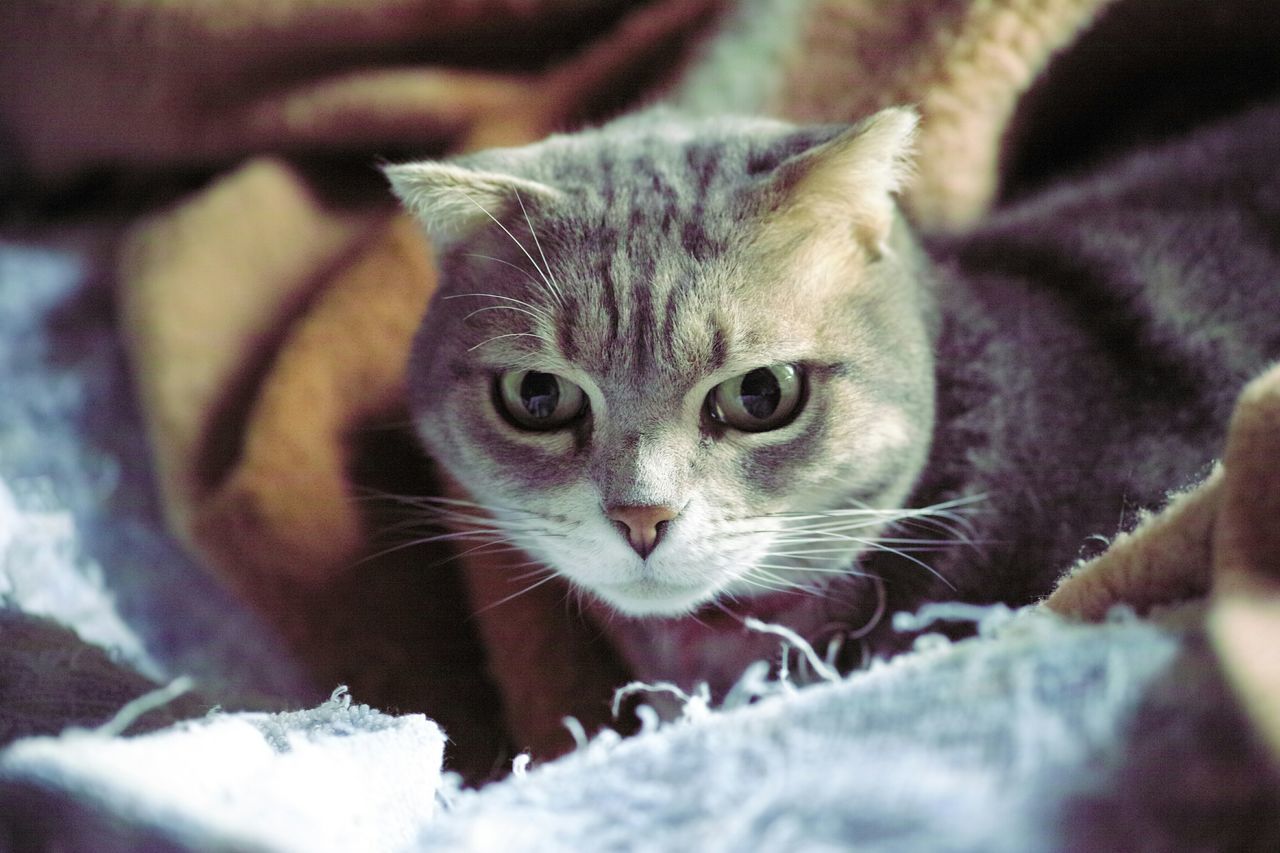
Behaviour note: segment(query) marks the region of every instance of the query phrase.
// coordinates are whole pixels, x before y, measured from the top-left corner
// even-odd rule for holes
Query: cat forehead
[[[753,237],[758,198],[751,192],[783,161],[839,132],[838,126],[798,129],[786,123],[754,119],[730,119],[692,123],[687,120],[665,122],[647,117],[643,120],[617,122],[598,130],[557,137],[524,148],[483,152],[458,162],[471,168],[509,174],[554,187],[568,198],[543,206],[523,201],[507,210],[507,229],[488,228],[482,236],[486,248],[524,265],[545,251],[547,264],[590,289],[584,296],[612,303],[629,297],[631,288],[669,288],[685,294],[707,289],[718,292],[736,276],[725,276],[722,262]],[[527,276],[515,282],[537,287]]]
[[[469,310],[484,321],[485,332],[517,350],[550,350],[570,363],[615,369],[628,376],[703,373],[721,369],[735,350],[758,350],[752,339],[811,343],[822,314],[832,315],[828,289],[807,287],[804,300],[778,282],[803,283],[790,252],[776,252],[764,259],[757,248],[757,199],[750,189],[769,179],[778,164],[840,132],[832,127],[797,128],[780,122],[749,120],[665,123],[649,120],[615,123],[600,130],[553,138],[525,148],[484,152],[457,161],[460,166],[555,188],[556,194],[534,200],[526,193],[505,209],[504,222],[474,232],[469,240],[451,249],[444,288],[457,293],[499,293],[501,299],[524,301],[525,310]]]
[[[838,135],[844,126],[834,125],[800,127],[768,119],[729,117],[696,121],[655,111],[627,120],[616,121],[601,128],[552,137],[524,148],[492,150],[458,159],[459,164],[539,180],[570,191],[626,187],[640,194],[645,190],[678,187],[704,193],[747,182],[770,171],[786,159]]]
[[[674,392],[724,372],[742,372],[768,364],[807,360],[816,355],[818,302],[809,299],[784,312],[766,300],[744,296],[744,273],[732,257],[698,265],[682,252],[657,255],[640,271],[624,245],[614,251],[560,258],[548,254],[548,281],[503,267],[509,285],[488,290],[500,297],[478,297],[458,303],[458,308],[483,322],[483,328],[471,332],[464,342],[468,350],[483,341],[495,341],[474,352],[474,360],[488,364],[490,371],[520,368],[560,372],[562,366],[590,377],[596,384],[618,390],[641,384],[650,398],[664,389]]]

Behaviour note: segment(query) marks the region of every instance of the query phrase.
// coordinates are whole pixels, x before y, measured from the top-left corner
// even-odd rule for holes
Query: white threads
[[[188,692],[194,687],[194,680],[187,675],[177,677],[166,686],[151,691],[132,700],[119,709],[112,719],[92,730],[91,735],[108,738],[120,736],[143,716],[151,711],[162,707]]]
[[[337,708],[346,709],[350,707],[352,701],[347,684],[343,684],[336,687],[332,692],[328,701],[324,703],[321,707],[328,708]]]
[[[615,690],[611,707],[614,718],[620,714],[622,701],[629,696],[641,693],[665,693],[675,696],[682,704],[681,720],[691,720],[700,719],[710,714],[711,710],[710,689],[706,683],[699,683],[695,688],[693,694],[688,693],[674,683],[664,681],[651,683],[636,681],[627,684]]]
[[[784,626],[765,623],[753,617],[749,617],[743,622],[747,628],[761,633],[773,634],[781,637],[798,650],[804,657],[814,672],[825,681],[836,682],[841,680],[840,674],[833,668],[827,665],[807,641],[794,631]]]
[[[564,716],[561,721],[562,723],[569,732],[575,743],[575,749],[580,750],[585,749],[589,743],[589,738],[584,726],[576,717],[570,716]]]
[[[1010,622],[1017,613],[1005,604],[978,605],[959,602],[927,603],[915,613],[903,612],[895,613],[892,620],[893,629],[900,632],[921,631],[939,622],[963,622],[975,624],[980,635],[988,635]]]

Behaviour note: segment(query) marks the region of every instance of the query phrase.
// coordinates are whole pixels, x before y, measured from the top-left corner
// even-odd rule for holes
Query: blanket
[[[926,633],[914,651],[850,677],[801,687],[749,671],[728,707],[713,710],[702,696],[678,697],[686,709],[677,723],[661,725],[648,713],[644,732],[624,740],[604,732],[556,763],[515,761],[510,779],[467,790],[441,768],[445,731],[419,715],[380,714],[342,691],[304,711],[243,711],[225,676],[256,669],[255,683],[284,691],[287,671],[266,666],[272,649],[234,600],[220,601],[197,567],[164,552],[157,507],[135,497],[149,482],[103,448],[106,437],[137,430],[131,407],[104,406],[96,388],[117,386],[125,371],[104,302],[91,298],[92,241],[76,240],[52,250],[32,250],[29,237],[0,242],[0,373],[14,392],[0,400],[0,592],[9,608],[0,612],[0,741],[17,740],[0,754],[0,848],[89,850],[564,849],[828,849],[855,846],[868,850],[1273,849],[1280,838],[1274,764],[1243,708],[1276,703],[1275,679],[1249,679],[1267,635],[1248,634],[1273,600],[1272,542],[1223,537],[1209,633],[1195,613],[1152,620],[1115,611],[1096,624],[1063,621],[1045,612],[936,610],[898,623],[918,631],[934,617],[978,619],[978,637],[955,644]],[[1255,528],[1232,513],[1271,512],[1276,494],[1251,483],[1253,454],[1274,454],[1269,428],[1280,411],[1280,381],[1275,374],[1246,393],[1217,489],[1247,489],[1251,499],[1224,503],[1223,530]],[[1126,590],[1122,573],[1105,586],[1115,601],[1144,593],[1142,580]],[[1162,539],[1144,528],[1125,540],[1130,554]],[[128,579],[151,587],[154,625]],[[198,674],[200,696],[173,678],[183,670]],[[74,625],[84,639],[51,621]]]
[[[289,705],[327,679],[361,679],[357,693],[386,708],[429,709],[458,744],[486,744],[454,767],[499,769],[492,761],[514,729],[518,746],[536,746],[545,754],[576,742],[557,720],[518,721],[509,717],[523,695],[565,688],[547,684],[555,665],[519,673],[497,685],[476,676],[487,626],[477,626],[461,614],[485,592],[452,575],[425,589],[406,565],[367,563],[351,572],[361,549],[370,547],[370,516],[356,499],[359,483],[397,490],[435,487],[429,464],[396,439],[393,421],[399,418],[396,346],[402,346],[430,290],[429,248],[376,198],[351,198],[352,172],[297,160],[300,155],[374,151],[395,154],[398,145],[434,153],[490,142],[520,142],[561,124],[606,111],[601,95],[622,90],[619,78],[670,52],[705,21],[688,4],[650,4],[621,19],[620,6],[596,19],[575,18],[553,40],[590,31],[607,50],[585,46],[558,65],[548,54],[524,59],[546,71],[511,73],[507,97],[476,100],[495,108],[489,117],[528,116],[519,105],[546,102],[529,94],[547,79],[579,81],[574,95],[515,129],[471,133],[486,124],[452,95],[429,102],[428,112],[458,108],[449,131],[425,140],[402,132],[404,124],[438,128],[388,95],[387,122],[368,120],[370,91],[391,92],[355,73],[385,36],[397,44],[386,56],[429,41],[372,11],[358,21],[339,2],[313,4],[331,18],[281,15],[202,21],[197,6],[167,4],[160,24],[130,6],[132,17],[116,18],[103,3],[97,16],[68,5],[11,3],[3,14],[0,38],[14,38],[22,49],[0,51],[5,179],[37,195],[101,169],[213,168],[265,147],[293,158],[257,158],[221,176],[190,200],[148,218],[133,230],[120,255],[119,304],[169,522],[197,559],[212,568],[266,619],[240,611],[218,587],[175,569],[178,583],[194,584],[184,596],[208,596],[225,604],[247,634],[280,632],[289,652],[267,663],[248,655],[254,690],[269,682]],[[792,711],[794,691],[754,686],[761,703],[700,720],[685,716],[690,727],[650,732],[616,747],[608,736],[597,750],[581,749],[564,762],[474,795],[452,792],[453,808],[444,822],[421,798],[450,789],[419,777],[405,788],[415,801],[414,830],[386,847],[466,841],[471,847],[505,843],[507,827],[530,807],[545,815],[564,794],[562,819],[586,832],[617,831],[634,842],[662,824],[687,835],[653,836],[669,847],[678,837],[728,841],[749,837],[715,833],[725,810],[747,803],[741,828],[783,841],[862,836],[888,844],[927,837],[903,835],[905,825],[937,826],[942,839],[955,822],[934,813],[939,802],[966,803],[980,814],[993,805],[1014,806],[1023,850],[1042,838],[1046,847],[1096,846],[1070,831],[1084,816],[1098,819],[1099,832],[1124,832],[1125,785],[1182,759],[1181,747],[1211,770],[1243,762],[1254,786],[1223,770],[1222,778],[1233,782],[1159,794],[1138,785],[1137,801],[1154,812],[1148,832],[1168,831],[1171,810],[1200,806],[1202,824],[1222,833],[1244,826],[1237,841],[1271,839],[1266,821],[1246,818],[1270,813],[1271,778],[1254,730],[1265,742],[1278,743],[1277,674],[1257,651],[1274,631],[1273,543],[1266,538],[1276,423],[1274,375],[1245,394],[1222,472],[1070,577],[1049,604],[1067,614],[1098,616],[1118,601],[1146,608],[1216,587],[1207,625],[1207,649],[1198,653],[1196,629],[1108,634],[1110,623],[1097,629],[1059,627],[1040,635],[1041,643],[1025,648],[996,633],[919,664],[926,673],[899,691],[877,692],[893,679],[874,672],[842,684],[802,691],[817,708],[811,718]],[[909,205],[925,227],[958,227],[1004,196],[1044,178],[1036,153],[1058,125],[1091,114],[1079,54],[1096,58],[1132,41],[1136,25],[1168,36],[1176,16],[1152,15],[1152,4],[1123,0],[1103,15],[1104,3],[935,2],[902,5],[896,14],[872,14],[870,4],[813,1],[802,14],[780,3],[747,2],[720,26],[726,35],[701,44],[694,62],[666,92],[678,104],[695,109],[723,94],[728,107],[807,119],[852,119],[841,110],[914,99],[926,107],[924,147],[932,152]],[[897,755],[914,755],[901,738],[878,742],[892,718],[916,737],[935,732],[942,743],[921,740],[925,754],[965,741],[905,697],[922,695],[922,683],[939,685],[931,701],[983,697],[984,674],[1026,685],[1010,675],[1013,659],[1056,660],[1053,648],[1075,648],[1070,636],[1106,638],[1083,668],[1116,664],[1116,678],[1103,680],[1082,713],[1058,725],[1081,748],[1060,767],[1032,739],[1023,751],[994,749],[1031,775],[990,773],[982,785],[955,768],[958,754],[941,749],[939,763],[903,761],[906,772],[927,765],[930,772],[893,775]],[[113,766],[134,760],[115,751],[112,727],[77,743],[76,737],[28,744],[4,755],[7,817],[22,829],[56,834],[54,824],[36,819],[67,807],[118,828],[122,817],[175,844],[238,844],[247,840],[288,850],[291,842],[278,836],[210,825],[204,818],[180,817],[184,807],[127,787],[99,798]],[[128,437],[96,425],[97,438],[113,435],[104,452],[52,462],[23,462],[19,451],[4,456],[5,478],[18,477],[10,528],[21,535],[0,541],[8,575],[29,564],[30,520],[41,513],[58,518],[63,496],[40,498],[32,477],[81,482],[77,466],[98,472],[82,497],[87,505],[116,489],[104,459],[136,464],[141,449],[136,423]],[[155,76],[135,92],[169,91],[143,114],[155,117],[162,108],[181,111],[173,122],[122,134],[130,121],[98,121],[86,115],[87,134],[65,126],[70,114],[52,92],[74,91],[115,118],[132,115],[119,96],[103,96],[119,61],[108,39],[91,52],[84,33],[104,21],[120,41],[142,32],[166,60],[144,63],[130,73]],[[866,738],[839,737],[851,751],[840,753],[824,735],[794,752],[874,767],[879,777],[899,784],[869,790],[852,774],[823,789],[827,773],[763,791],[731,786],[727,780],[775,769],[787,781],[800,775],[782,748],[827,718],[866,728]],[[126,673],[180,671],[203,655],[173,627],[146,642],[119,639],[120,617],[99,607],[107,644],[126,652]],[[1211,46],[1232,44],[1232,61],[1269,42],[1268,18],[1249,2],[1230,4],[1197,32],[1203,54],[1196,62],[1226,55]],[[147,545],[133,562],[185,566],[186,558],[153,529],[155,502],[127,476],[131,497],[111,499],[120,518],[140,519],[147,531],[119,537],[105,551],[118,556],[130,543]],[[1047,697],[1046,705],[1069,705],[1079,688],[1055,670],[1027,689],[996,694],[995,709],[1017,697]],[[1168,112],[1125,125],[1130,139],[1099,131],[1085,146],[1096,153],[1148,137]],[[437,763],[425,721],[392,725],[405,750],[430,765]],[[1142,708],[1155,705],[1154,720],[1189,710],[1191,732],[1160,729],[1168,738],[1147,749]],[[331,730],[336,741],[364,729],[339,719],[333,726],[333,705],[322,705],[304,728],[323,746]],[[334,331],[374,303],[388,322],[334,349]],[[716,773],[717,783],[694,805],[653,793],[680,788],[691,772]],[[223,53],[228,66],[206,79],[202,63],[174,58],[203,52],[198,47],[240,42],[252,48]],[[569,803],[605,789],[617,794],[618,809],[589,820]],[[217,139],[190,111],[215,124],[229,116],[264,115],[246,123],[230,122],[223,142],[211,149],[171,130]],[[1032,816],[1033,800],[999,798],[1000,786],[1027,782],[1026,791],[1052,790],[1051,805]],[[953,837],[956,849],[999,849],[996,826]],[[449,30],[451,15],[441,15],[442,41],[502,30],[463,16],[476,30]],[[316,56],[297,53],[290,37],[322,23]],[[1222,729],[1243,733],[1219,755],[1195,747]],[[567,835],[553,817],[528,846],[550,846]],[[136,678],[95,706],[99,713],[146,686]],[[594,653],[605,693],[618,677],[605,650]],[[119,407],[120,376],[95,393],[103,409]],[[1110,787],[1096,783],[1107,756],[1125,755]],[[5,596],[38,613],[32,581]],[[77,369],[103,371],[96,359],[118,348],[81,351]],[[261,746],[232,725],[235,734],[206,742],[239,743],[249,756]],[[1194,689],[1178,690],[1184,656],[1196,657]],[[36,408],[44,393],[33,378],[17,398]],[[201,739],[219,718],[181,730],[202,751]],[[623,815],[645,814],[648,795],[664,805],[650,824]],[[166,643],[188,644],[161,664],[147,658]],[[941,659],[978,677],[948,683]],[[1032,775],[1064,776],[1061,788],[1031,786]],[[888,709],[877,721],[849,715],[856,706]],[[1111,85],[1127,79],[1123,61],[1100,76]],[[240,80],[278,74],[277,86],[247,87]],[[292,739],[258,735],[274,755]],[[70,17],[70,31],[39,15],[52,10]],[[983,670],[983,655],[1010,653],[995,670]],[[882,809],[852,813],[841,805],[853,799]],[[78,418],[109,417],[77,400]],[[53,67],[73,84],[45,88]],[[1020,720],[1041,720],[1045,709],[1030,703]],[[363,50],[335,47],[346,38],[370,40]],[[204,635],[232,635],[211,616]],[[912,779],[952,780],[911,792]],[[83,616],[52,608],[62,621],[79,625]],[[256,106],[221,111],[243,94]],[[745,60],[767,45],[773,52],[756,64]],[[339,121],[309,125],[311,110]],[[522,617],[538,629],[537,601]],[[160,751],[182,762],[176,740]],[[278,722],[247,721],[255,733]],[[411,17],[413,3],[387,4]],[[564,637],[556,626],[544,633],[548,642]],[[1090,725],[1106,730],[1100,739],[1089,740]],[[309,672],[292,685],[299,660]],[[123,92],[137,77],[117,77]],[[93,748],[113,757],[89,761]],[[174,77],[189,87],[165,90]],[[322,77],[342,68],[342,81]]]
[[[321,683],[340,680],[395,705],[430,708],[459,722],[475,718],[474,707],[453,713],[434,687],[457,660],[480,661],[486,647],[520,648],[523,657],[492,656],[487,678],[464,689],[521,746],[549,754],[569,747],[558,718],[567,709],[594,727],[604,724],[607,692],[626,675],[595,629],[554,607],[564,592],[554,582],[494,609],[514,592],[496,558],[457,557],[439,545],[401,551],[381,536],[402,519],[380,494],[440,494],[445,488],[390,426],[404,421],[401,375],[410,334],[433,286],[428,247],[413,228],[374,200],[352,202],[354,176],[303,170],[295,161],[249,159],[185,202],[136,226],[120,251],[119,297],[169,523],[196,556],[268,617]],[[923,0],[893,6],[853,0],[814,0],[801,4],[750,0],[720,18],[718,37],[697,41],[713,5],[649,3],[541,74],[511,80],[512,94],[487,111],[462,108],[467,128],[436,139],[429,154],[534,139],[551,129],[602,114],[599,102],[620,103],[620,79],[667,56],[670,71],[647,87],[692,113],[731,110],[809,121],[849,121],[888,103],[916,102],[923,113],[918,176],[904,202],[924,229],[962,228],[1003,195],[1025,192],[1062,165],[1045,157],[1069,127],[1074,143],[1061,159],[1076,167],[1089,150],[1097,157],[1207,116],[1208,108],[1172,110],[1186,75],[1218,79],[1218,66],[1264,49],[1273,22],[1256,3],[1240,2],[1200,31],[1198,51],[1140,53],[1130,63],[1096,58],[1126,55],[1137,32],[1182,48],[1185,36],[1155,2]],[[421,601],[439,626],[431,641],[405,630],[384,638],[390,659],[352,661],[332,625],[352,617],[344,605],[353,590],[388,590],[386,603],[367,601],[362,627],[405,624],[404,600]],[[1212,110],[1228,109],[1254,90],[1230,85]],[[398,121],[418,120],[393,99],[372,104]],[[398,665],[395,648],[417,646],[417,666]],[[368,148],[385,156],[421,140],[392,135],[392,148]],[[351,144],[350,137],[333,128],[322,138],[335,145]],[[1127,118],[1099,128],[1097,116],[1119,111]],[[440,566],[428,579],[411,572],[410,564]],[[477,614],[459,626],[455,612]]]

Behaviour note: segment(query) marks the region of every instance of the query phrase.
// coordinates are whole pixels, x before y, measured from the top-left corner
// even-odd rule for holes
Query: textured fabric
[[[801,688],[756,684],[770,694],[753,705],[715,712],[694,697],[679,720],[624,741],[606,734],[558,761],[528,770],[521,760],[514,776],[476,791],[461,791],[438,774],[443,735],[422,717],[388,717],[338,696],[315,710],[275,715],[223,714],[132,739],[82,731],[20,741],[0,753],[0,838],[99,850],[105,837],[154,849],[377,850],[836,850],[1029,851],[1119,849],[1274,849],[1280,838],[1276,778],[1195,635],[1121,616],[1100,625],[1068,625],[1040,612],[1007,617],[999,610],[986,613],[983,636],[955,644],[927,634],[917,650],[844,681]]]
[[[271,715],[252,714],[220,715],[127,740],[84,730],[69,731],[57,738],[30,738],[0,752],[0,779],[10,784],[11,804],[0,808],[9,825],[0,838],[28,832],[24,842],[51,849],[79,835],[74,829],[43,821],[34,796],[15,793],[25,788],[104,811],[139,828],[132,836],[179,846],[321,851],[402,849],[434,812],[445,737],[434,723],[417,716],[391,718],[339,696],[310,711]]]
[[[110,235],[100,228],[50,229],[40,241],[8,233],[0,238],[0,443],[0,603],[75,628],[86,640],[113,650],[119,661],[156,679],[186,671],[222,690],[259,692],[300,699],[307,695],[294,668],[279,651],[274,635],[201,570],[173,542],[163,530],[137,410],[133,404],[110,297],[102,276]]]
[[[1071,625],[1031,612],[1012,620],[994,610],[979,638],[952,645],[928,636],[916,651],[839,683],[793,689],[747,680],[763,701],[721,713],[694,700],[682,721],[622,742],[607,735],[585,749],[472,793],[440,780],[440,732],[419,717],[393,718],[338,700],[315,711],[274,716],[224,714],[140,738],[78,732],[24,740],[0,753],[0,847],[30,845],[76,850],[356,849],[936,849],[940,850],[1275,849],[1280,843],[1280,786],[1197,633],[1120,616],[1098,625]],[[124,371],[105,305],[84,278],[95,253],[83,237],[60,249],[0,241],[0,375],[10,393],[0,396],[0,477],[9,501],[0,507],[0,579],[7,608],[42,612],[115,649],[115,662],[73,634],[13,612],[0,619],[0,673],[27,673],[0,685],[0,723],[15,736],[102,724],[148,685],[131,667],[143,667],[162,682],[184,671],[198,673],[207,698],[179,697],[152,715],[200,716],[232,688],[268,692],[286,687],[287,664],[235,600],[208,586],[202,571],[161,547],[160,520],[136,447],[136,416],[118,392]],[[40,644],[10,642],[14,626],[44,638]],[[42,665],[55,667],[65,682],[38,676]]]
[[[319,717],[240,718],[183,727],[160,741],[89,739],[102,764],[82,762],[83,735],[27,742],[0,758],[0,848],[37,838],[69,840],[70,849],[210,849],[254,843],[290,850],[332,819],[350,821],[357,797],[326,798],[370,779],[404,832],[386,845],[484,849],[628,847],[686,849],[697,840],[712,848],[885,849],[1278,849],[1276,781],[1196,634],[1120,620],[1089,628],[1023,621],[980,641],[924,650],[847,682],[775,696],[757,706],[685,723],[610,747],[610,741],[473,794],[445,789],[453,810],[430,817],[437,761],[427,723],[412,718],[371,732],[389,752],[415,760],[408,777],[387,773],[382,759],[360,764]],[[162,532],[138,416],[133,409],[109,293],[101,279],[108,240],[80,233],[54,251],[7,239],[0,246],[0,584],[4,605],[55,618],[112,651],[102,657],[65,630],[27,634],[33,621],[10,613],[0,624],[10,680],[0,684],[0,720],[13,735],[100,723],[147,684],[132,668],[161,681],[192,671],[215,700],[244,690],[284,697],[295,706],[316,702],[277,637],[197,568]],[[327,786],[304,803],[263,798],[280,824],[264,836],[219,820],[221,798],[193,791],[207,777],[239,788],[239,769],[221,763],[232,755],[251,754],[263,772],[281,756],[272,746],[308,719],[320,722],[314,764],[298,776]],[[1219,602],[1236,605],[1212,625],[1219,652],[1238,656],[1228,674],[1251,710],[1274,713],[1275,684],[1267,619],[1272,590],[1247,583],[1219,588]],[[422,668],[412,645],[375,638],[367,623],[336,629],[328,640],[350,657],[372,691]],[[185,756],[167,784],[115,772],[161,742],[165,762]],[[1269,519],[1261,492],[1236,491],[1233,504]],[[381,622],[366,587],[338,593]],[[1266,537],[1241,537],[1233,544],[1267,562]],[[385,838],[375,817],[369,836],[334,836],[363,849]],[[476,739],[461,714],[444,727],[459,743]],[[313,789],[286,785],[270,794],[290,797]],[[405,778],[414,781],[397,793],[381,785]],[[423,614],[409,607],[398,614],[410,623]],[[445,690],[471,700],[460,682]],[[40,677],[51,666],[65,683]],[[209,748],[232,740],[238,752]]]
[[[581,41],[619,16],[625,0],[277,0],[212,4],[198,0],[145,4],[123,0],[16,0],[0,8],[0,116],[17,158],[4,166],[45,183],[61,182],[103,167],[163,168],[218,165],[263,150],[315,153],[366,151],[383,146],[433,146],[470,130],[479,116],[504,108],[512,119],[535,97],[521,73],[567,42]],[[506,68],[508,73],[467,69],[481,64]]]

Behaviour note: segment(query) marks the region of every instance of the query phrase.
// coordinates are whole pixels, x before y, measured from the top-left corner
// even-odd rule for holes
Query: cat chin
[[[639,581],[634,583],[605,586],[597,585],[589,589],[595,596],[621,614],[634,617],[660,617],[667,618],[687,615],[716,597],[719,587],[703,585],[692,587],[684,587],[647,581]]]

